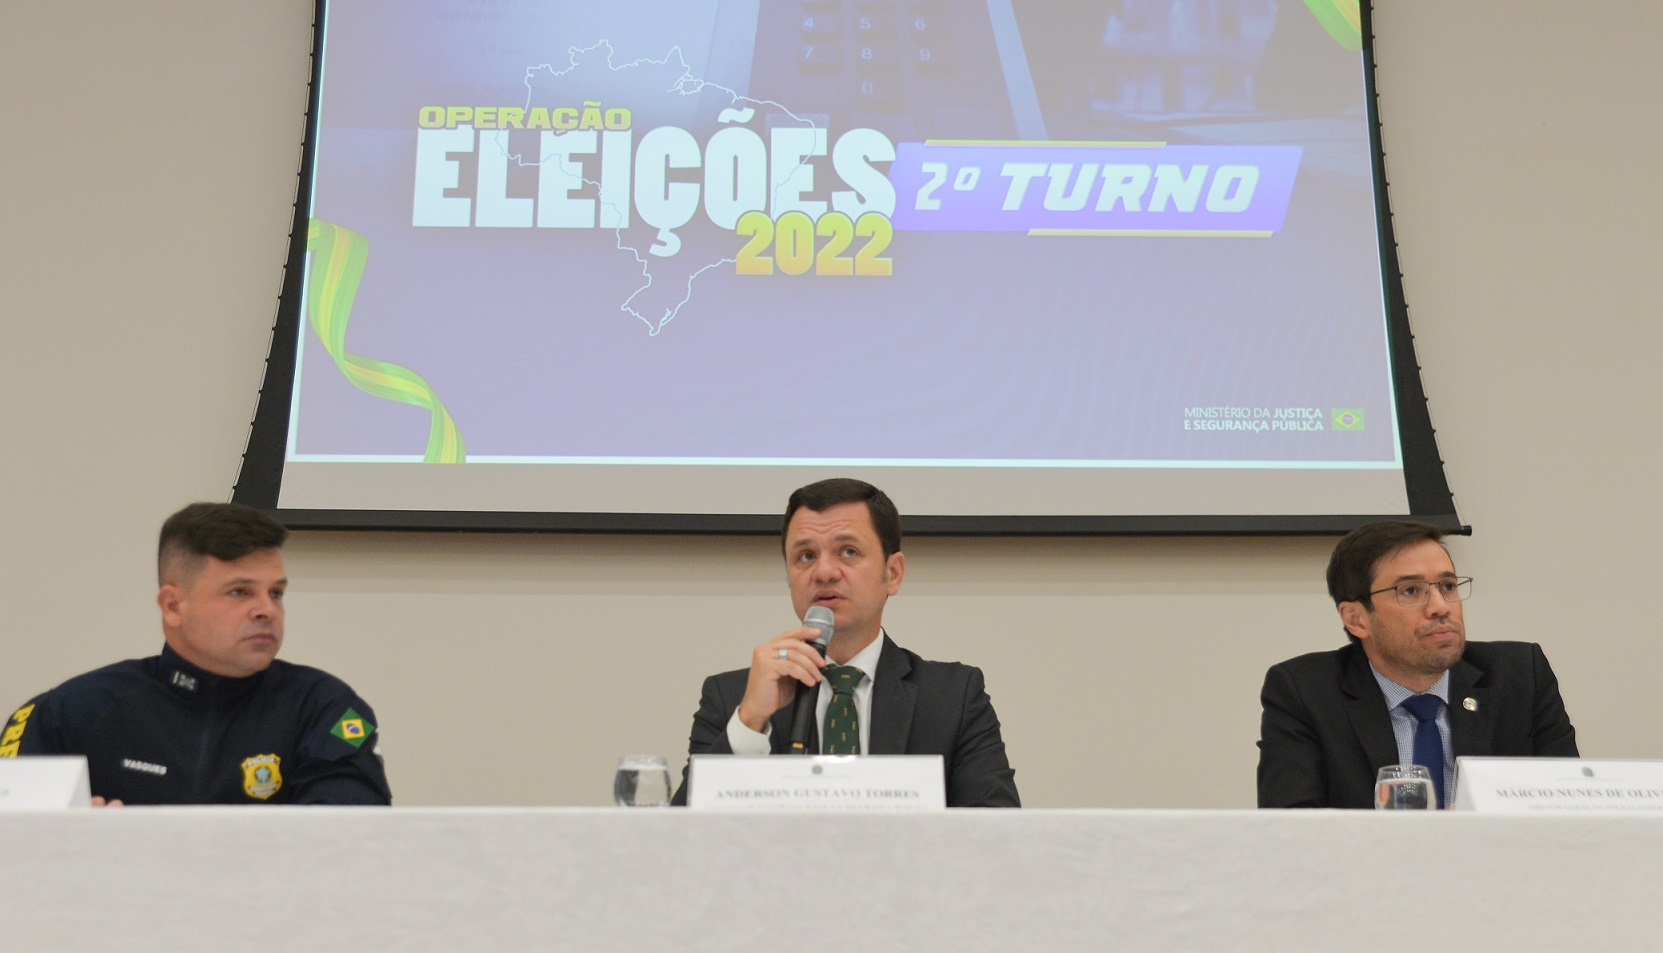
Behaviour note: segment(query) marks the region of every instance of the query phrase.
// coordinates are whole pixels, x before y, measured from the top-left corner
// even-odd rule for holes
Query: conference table
[[[4,953],[197,950],[426,951],[893,950],[1287,951],[1653,949],[1660,945],[1663,816],[1602,814],[1514,815],[1316,811],[970,810],[929,813],[723,813],[665,809],[485,808],[225,808],[91,810],[0,814],[0,948]]]

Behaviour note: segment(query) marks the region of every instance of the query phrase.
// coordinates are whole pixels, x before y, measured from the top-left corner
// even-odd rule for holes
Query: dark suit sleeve
[[[1014,771],[1009,765],[998,719],[985,688],[983,674],[978,668],[969,667],[964,713],[946,769],[946,799],[948,807],[1021,807],[1014,780]]]
[[[1574,730],[1568,717],[1558,687],[1556,677],[1539,645],[1530,644],[1534,681],[1536,692],[1533,701],[1533,721],[1532,738],[1535,755],[1551,757],[1579,757]]]
[[[1258,806],[1262,808],[1331,807],[1326,788],[1323,752],[1308,711],[1290,671],[1280,664],[1268,671],[1261,694],[1262,715],[1257,776]]]
[[[724,699],[718,676],[710,676],[703,683],[699,705],[694,715],[689,742],[689,762],[684,768],[682,782],[672,798],[672,806],[686,806],[691,756],[697,754],[731,754],[732,750],[725,729],[738,701],[731,706]]]

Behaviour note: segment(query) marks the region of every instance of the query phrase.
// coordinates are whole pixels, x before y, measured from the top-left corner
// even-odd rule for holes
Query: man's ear
[[[181,620],[180,606],[185,597],[182,587],[175,583],[168,583],[160,587],[157,596],[157,603],[162,613],[164,624],[171,626],[177,626]]]
[[[1369,610],[1359,601],[1345,601],[1338,604],[1338,611],[1345,627],[1350,634],[1360,639],[1367,639],[1371,633]]]
[[[897,552],[889,556],[886,562],[887,592],[890,597],[894,595],[899,591],[905,570],[905,558],[903,553]]]

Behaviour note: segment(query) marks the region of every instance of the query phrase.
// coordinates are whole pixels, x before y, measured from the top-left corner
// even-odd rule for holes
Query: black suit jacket
[[[996,717],[980,669],[958,663],[928,661],[898,646],[885,635],[872,690],[868,754],[941,754],[944,759],[946,802],[950,807],[1019,807],[1019,799]],[[725,728],[744,695],[749,670],[739,669],[706,678],[690,735],[689,754],[732,754]],[[781,754],[789,743],[791,708],[788,704],[771,718],[771,754]],[[687,770],[672,802],[678,805],[686,804]],[[818,750],[817,740],[810,738],[810,749]]]
[[[1258,776],[1258,806],[1371,808],[1377,769],[1400,762],[1384,696],[1359,645],[1354,643],[1336,651],[1306,654],[1270,668],[1261,694],[1262,714]],[[1578,756],[1574,729],[1567,717],[1553,672],[1538,644],[1519,642],[1467,642],[1463,658],[1450,671],[1449,719],[1454,756]]]

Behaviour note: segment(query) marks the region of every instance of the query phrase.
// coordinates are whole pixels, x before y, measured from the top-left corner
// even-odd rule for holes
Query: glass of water
[[[657,755],[632,755],[620,759],[614,782],[614,799],[619,806],[632,807],[668,807],[671,796],[669,772],[665,760]]]
[[[1376,809],[1399,810],[1432,810],[1438,807],[1433,781],[1427,767],[1416,764],[1402,764],[1383,767],[1378,770],[1375,792],[1375,805]]]

